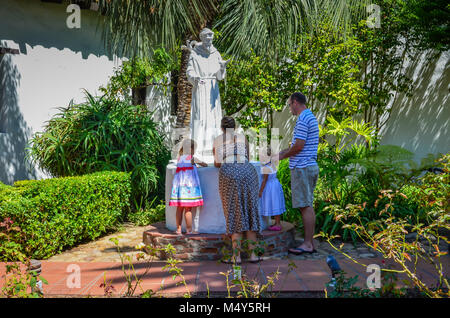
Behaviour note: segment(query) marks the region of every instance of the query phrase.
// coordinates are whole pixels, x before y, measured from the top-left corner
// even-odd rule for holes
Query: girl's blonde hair
[[[266,164],[270,162],[271,160],[272,150],[270,146],[267,146],[262,149],[260,149],[260,160],[262,164]]]
[[[179,156],[180,156],[184,154],[183,149],[189,150],[191,153],[189,154],[193,155],[195,153],[195,149],[197,145],[195,141],[187,138],[182,141],[180,148],[178,152]]]

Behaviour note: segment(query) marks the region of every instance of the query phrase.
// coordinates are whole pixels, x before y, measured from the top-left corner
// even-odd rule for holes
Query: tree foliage
[[[111,51],[117,54],[122,54],[130,56],[146,56],[152,53],[152,47],[162,47],[173,53],[179,49],[185,40],[190,38],[197,39],[199,31],[206,26],[215,29],[222,35],[216,46],[222,51],[235,57],[249,56],[252,50],[258,55],[275,58],[281,56],[277,53],[284,48],[288,49],[294,47],[300,30],[314,29],[315,22],[325,16],[329,17],[333,26],[350,25],[351,18],[355,16],[364,17],[369,0],[281,0],[277,1],[259,0],[193,0],[189,1],[161,0],[133,1],[123,0],[99,0],[100,10],[105,16],[103,27],[105,41]]]
[[[100,91],[108,97],[118,100],[123,99],[131,99],[131,94],[133,89],[144,88],[150,85],[159,85],[168,86],[170,82],[170,79],[167,74],[177,66],[172,56],[168,54],[165,49],[154,49],[151,57],[134,58],[129,61],[125,61],[115,70],[114,74],[109,80],[108,84],[104,87],[100,87]]]
[[[246,59],[236,60],[229,66],[227,84],[223,87],[224,97],[224,106],[228,114],[234,114],[244,127],[271,127],[273,123],[271,116],[284,108],[287,98],[292,92],[301,91],[308,97],[308,105],[313,111],[321,113],[326,120],[322,124],[327,125],[329,115],[338,121],[361,113],[363,123],[371,123],[378,133],[383,126],[388,121],[397,97],[402,94],[411,95],[412,82],[406,72],[406,60],[413,59],[418,50],[428,49],[420,45],[424,40],[423,34],[418,33],[419,24],[411,25],[414,21],[412,16],[416,9],[411,7],[412,1],[402,1],[384,0],[379,2],[381,28],[370,28],[366,20],[353,20],[352,33],[345,33],[345,27],[341,26],[342,33],[348,34],[344,37],[332,37],[332,32],[335,28],[326,17],[317,21],[313,31],[301,33],[297,39],[297,47],[293,50],[287,51],[282,59],[274,65],[255,53]]]

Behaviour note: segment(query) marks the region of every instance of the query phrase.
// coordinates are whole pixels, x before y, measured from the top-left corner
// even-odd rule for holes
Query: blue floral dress
[[[191,163],[192,155],[183,155],[178,159],[176,172],[173,180],[169,206],[194,207],[203,205],[203,200],[197,168],[196,166]]]

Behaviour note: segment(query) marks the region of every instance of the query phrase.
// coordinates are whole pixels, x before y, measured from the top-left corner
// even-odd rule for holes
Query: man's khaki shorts
[[[316,165],[303,168],[295,168],[291,170],[291,181],[292,203],[292,208],[301,208],[310,206],[313,207],[314,191],[316,185],[319,173],[319,167]]]

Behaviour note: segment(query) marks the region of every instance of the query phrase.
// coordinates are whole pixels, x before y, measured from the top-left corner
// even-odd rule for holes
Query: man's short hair
[[[307,102],[306,96],[299,92],[294,92],[290,97],[291,101],[294,100],[301,104],[305,105]]]

